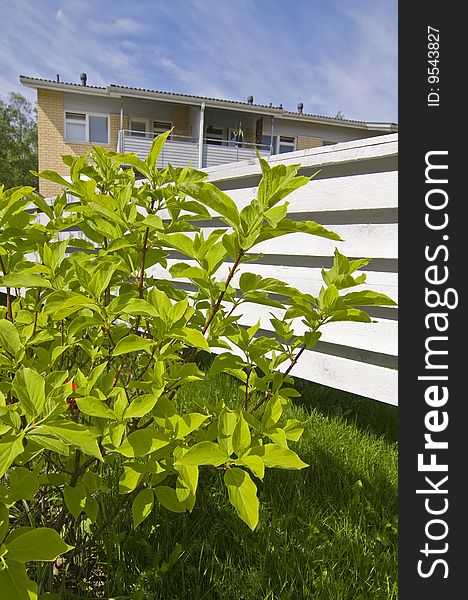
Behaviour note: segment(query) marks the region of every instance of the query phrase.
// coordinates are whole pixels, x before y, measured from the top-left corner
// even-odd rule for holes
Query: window
[[[273,155],[275,153],[277,142],[277,136],[273,136],[273,144],[272,141],[272,136],[270,135],[262,135],[262,149],[266,150],[270,149],[271,144],[272,144],[272,148],[271,150]]]
[[[132,136],[137,137],[145,137],[146,131],[146,121],[135,120],[131,120],[130,124],[131,134]]]
[[[208,127],[206,131],[206,140],[205,140],[207,144],[216,145],[222,145],[223,137],[223,129],[217,129],[212,127]]]
[[[90,115],[82,113],[65,112],[65,140],[75,142],[89,142],[99,144],[109,144],[109,120],[108,116],[96,115]]]
[[[157,135],[164,133],[169,130],[172,129],[172,123],[168,122],[153,121],[153,133]]]
[[[278,152],[279,154],[284,153],[291,152],[295,150],[295,137],[280,136],[279,139]]]
[[[78,142],[86,142],[86,114],[70,113],[66,113],[65,130],[65,134],[66,140]]]
[[[108,117],[102,116],[89,115],[89,141],[98,144],[109,144],[108,127]]]

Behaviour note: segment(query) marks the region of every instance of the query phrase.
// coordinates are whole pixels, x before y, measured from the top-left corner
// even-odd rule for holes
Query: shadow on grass
[[[302,397],[296,399],[296,404],[301,405],[309,410],[314,409],[327,417],[340,417],[357,426],[363,431],[371,431],[378,437],[382,436],[391,443],[398,442],[398,408],[381,402],[331,388],[301,379],[295,378],[295,387]]]
[[[136,530],[123,537],[120,532],[127,530],[131,517],[127,513],[113,531],[107,534],[109,551],[106,560],[115,585],[109,592],[114,594],[133,591],[135,600],[295,600],[300,598],[322,600],[396,600],[396,524],[394,520],[397,509],[396,455],[393,444],[356,424],[327,416],[307,405],[292,410],[298,419],[310,413],[306,430],[296,449],[309,468],[299,471],[268,470],[263,483],[257,480],[261,509],[259,526],[253,533],[241,522],[228,502],[221,475],[205,471],[201,472],[197,503],[191,514],[173,514],[160,507]],[[181,553],[172,564],[170,556],[175,548]]]

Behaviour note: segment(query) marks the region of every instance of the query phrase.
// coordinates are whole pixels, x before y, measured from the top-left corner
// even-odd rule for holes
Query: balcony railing
[[[209,167],[232,162],[236,162],[255,157],[257,148],[261,156],[269,156],[271,147],[264,145],[258,145],[246,142],[238,142],[208,138],[203,138],[201,168]],[[166,167],[169,163],[176,167],[185,167],[190,161],[193,167],[199,167],[199,154],[200,148],[198,138],[176,135],[172,134],[165,143],[157,163],[157,167]],[[145,158],[148,154],[153,140],[156,134],[127,130],[120,130],[117,149],[120,152],[135,152],[141,158]]]

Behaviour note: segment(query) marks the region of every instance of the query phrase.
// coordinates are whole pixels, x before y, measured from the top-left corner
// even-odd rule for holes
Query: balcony
[[[244,142],[234,142],[226,140],[203,138],[201,152],[198,138],[175,135],[171,135],[166,142],[158,159],[157,166],[163,168],[170,164],[175,167],[185,167],[190,161],[193,167],[206,168],[222,164],[236,162],[256,157],[257,148],[260,156],[265,157],[270,155],[270,147]],[[122,152],[133,152],[143,159],[148,155],[153,140],[156,135],[128,130],[120,130],[117,151]]]

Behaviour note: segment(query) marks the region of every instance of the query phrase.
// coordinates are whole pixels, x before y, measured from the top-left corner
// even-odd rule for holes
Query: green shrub
[[[1,543],[0,592],[8,600],[37,598],[38,591],[58,589],[61,583],[79,578],[79,555],[90,540],[96,540],[120,510],[130,510],[134,529],[150,515],[156,502],[173,512],[193,511],[200,469],[222,473],[230,501],[240,518],[253,530],[257,526],[259,511],[256,482],[264,477],[265,468],[301,469],[307,466],[288,445],[300,438],[305,424],[297,420],[285,420],[282,415],[295,392],[289,373],[305,349],[316,345],[322,325],[336,320],[371,321],[357,306],[394,303],[386,296],[368,291],[346,293],[341,290],[363,283],[366,276],[353,274],[370,260],[349,260],[336,250],[333,268],[323,272],[324,285],[316,299],[280,281],[250,273],[244,267],[258,243],[298,231],[339,241],[339,236],[316,223],[289,221],[284,197],[310,180],[296,174],[300,165],[271,167],[260,158],[263,174],[256,198],[240,211],[230,197],[206,181],[204,173],[186,168],[158,170],[155,165],[166,135],[157,137],[146,160],[97,148],[84,157],[63,157],[70,170],[70,183],[50,170],[39,175],[66,187],[50,205],[30,187],[0,191],[0,286],[5,292],[5,306],[0,308],[0,539]],[[176,393],[183,384],[205,377],[195,362],[200,351],[218,351],[209,371],[213,374],[224,372],[238,379],[243,401],[233,409],[207,397],[199,412],[184,412]],[[245,327],[238,325],[239,309],[245,302],[286,309],[284,320],[271,318],[277,337],[256,336],[260,323]],[[170,278],[155,277],[153,266],[166,267],[168,254],[175,251],[185,257],[170,268],[171,277],[188,279],[196,290],[190,294],[178,288]],[[107,473],[118,471],[120,502],[109,511]],[[213,214],[225,224],[205,236],[196,220],[210,221]],[[293,319],[301,319],[306,326],[304,335],[293,334]],[[141,186],[135,183],[134,168],[147,178]],[[46,225],[38,222],[32,207],[44,213]],[[218,276],[226,261],[231,265],[227,277]],[[240,271],[239,292],[231,284]],[[62,240],[61,232],[72,228],[72,236]]]

